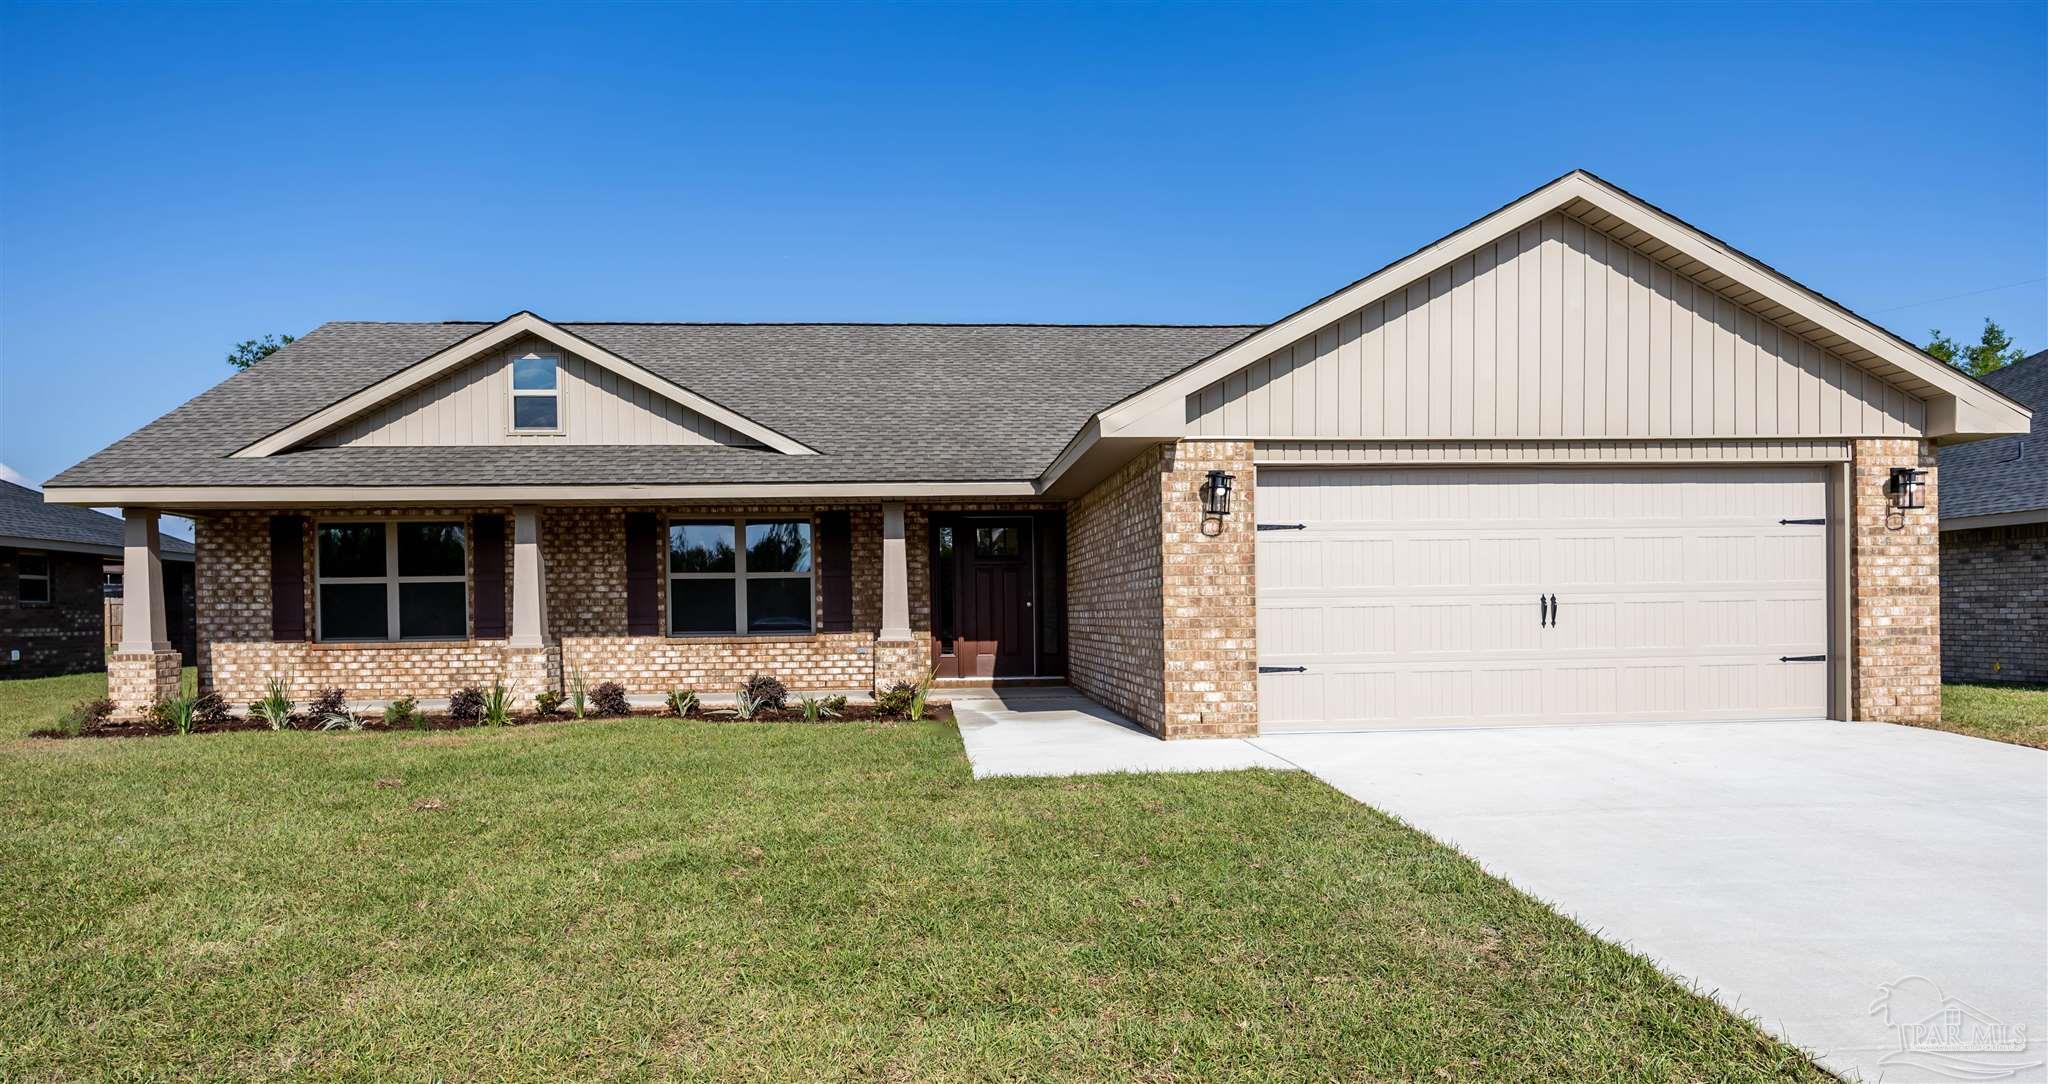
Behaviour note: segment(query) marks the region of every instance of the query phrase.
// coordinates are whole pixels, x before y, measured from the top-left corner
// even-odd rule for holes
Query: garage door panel
[[[1303,530],[1262,533],[1258,542],[1261,662],[1309,667],[1306,673],[1263,675],[1261,680],[1263,725],[1278,730],[1394,723],[1593,721],[1628,719],[1818,717],[1827,701],[1827,665],[1779,660],[1825,653],[1828,633],[1826,526],[1778,522],[1826,516],[1826,485],[1821,467],[1619,468],[1266,469],[1259,479],[1261,521],[1303,524]],[[1538,597],[1556,598],[1555,622],[1544,622]]]

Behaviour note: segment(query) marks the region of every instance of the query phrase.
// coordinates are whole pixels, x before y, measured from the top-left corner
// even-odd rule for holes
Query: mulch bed
[[[32,737],[58,739],[73,738],[128,738],[176,736],[173,732],[152,724],[136,722],[105,722],[88,728],[74,736],[46,730],[33,732]],[[424,713],[411,725],[392,727],[373,715],[365,720],[363,732],[445,731],[489,728],[477,720],[458,720],[443,713],[433,714]],[[530,714],[516,715],[507,722],[508,727],[584,722],[599,722],[619,718],[674,718],[661,709],[637,709],[624,716],[598,716],[590,713],[582,721],[561,713],[549,716]],[[750,720],[737,720],[731,712],[715,708],[693,712],[687,719],[700,722],[804,722],[800,708],[760,711]],[[873,704],[849,703],[837,717],[824,719],[823,723],[854,722],[909,722],[903,714],[885,715],[878,712]],[[264,722],[237,717],[223,724],[194,726],[193,734],[222,733],[269,730]],[[935,701],[926,706],[925,721],[952,722],[954,717],[949,704]],[[293,729],[319,732],[317,721],[305,720]]]

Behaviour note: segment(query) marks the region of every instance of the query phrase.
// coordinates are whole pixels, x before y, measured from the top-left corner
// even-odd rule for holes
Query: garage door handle
[[[1815,655],[1791,656],[1781,656],[1779,662],[1808,662],[1825,661],[1827,657],[1824,653]]]
[[[1262,674],[1277,673],[1291,673],[1306,672],[1307,666],[1258,666],[1258,673]]]

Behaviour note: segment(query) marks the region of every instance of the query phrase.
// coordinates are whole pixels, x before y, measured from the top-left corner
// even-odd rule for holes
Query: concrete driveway
[[[1269,736],[1249,742],[1449,844],[1602,936],[1631,947],[1854,1080],[2048,1080],[2048,753],[1892,724],[1714,723]]]

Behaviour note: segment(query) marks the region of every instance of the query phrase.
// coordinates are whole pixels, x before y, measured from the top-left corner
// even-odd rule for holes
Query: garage
[[[1823,718],[1828,714],[1829,554],[1827,467],[1763,466],[1582,467],[1261,468],[1258,477],[1257,589],[1260,716],[1265,732],[1432,725]]]

